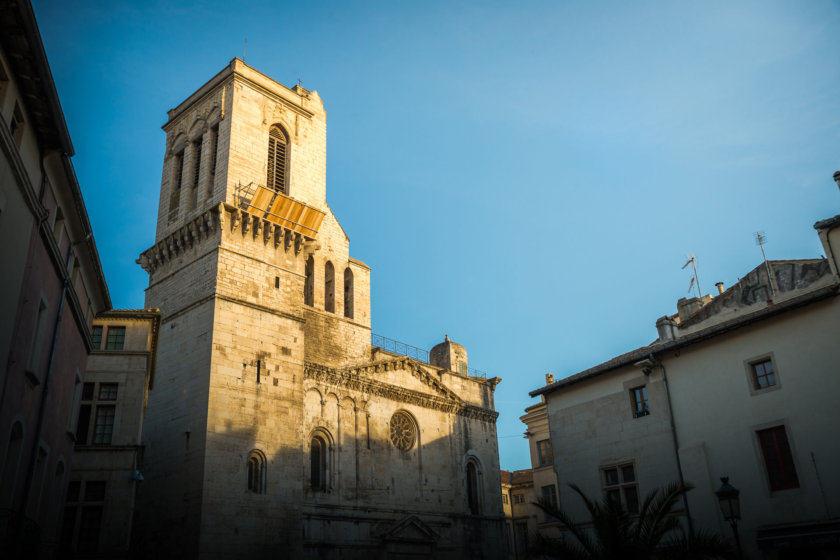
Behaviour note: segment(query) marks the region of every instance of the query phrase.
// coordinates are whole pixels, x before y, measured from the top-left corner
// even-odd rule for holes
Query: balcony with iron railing
[[[431,365],[429,351],[424,349],[401,342],[375,333],[371,333],[371,346],[396,354],[406,356],[418,361],[426,363]],[[458,372],[465,376],[487,378],[487,372],[473,368],[466,368],[466,372]]]

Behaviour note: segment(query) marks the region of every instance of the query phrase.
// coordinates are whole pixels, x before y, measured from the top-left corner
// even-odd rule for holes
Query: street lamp
[[[833,174],[833,178],[837,184],[840,189],[840,171],[837,171]]]
[[[743,558],[737,526],[737,523],[740,518],[740,508],[739,491],[728,483],[729,477],[720,477],[722,485],[715,493],[719,501],[719,504],[725,520],[728,521],[732,529],[736,545],[738,550],[739,558]]]

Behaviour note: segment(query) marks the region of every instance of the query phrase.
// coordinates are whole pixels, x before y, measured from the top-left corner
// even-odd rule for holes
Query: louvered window
[[[267,166],[267,179],[266,184],[267,188],[287,194],[287,190],[288,144],[285,133],[278,126],[271,126],[269,134],[268,159]]]
[[[180,153],[176,154],[174,162],[175,168],[174,180],[170,188],[169,219],[172,220],[176,218],[178,214],[178,210],[180,202],[181,184],[185,160],[183,150]]]
[[[210,172],[214,175],[216,171],[217,153],[218,148],[219,132],[219,126],[217,125],[213,127],[212,132],[213,142],[212,146],[211,157]]]
[[[193,167],[192,188],[196,190],[199,184],[199,179],[201,160],[201,154],[202,142],[200,138],[198,141],[193,144]]]

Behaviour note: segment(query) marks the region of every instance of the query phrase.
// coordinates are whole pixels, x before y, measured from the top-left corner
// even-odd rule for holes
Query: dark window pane
[[[604,471],[605,481],[606,486],[614,485],[618,484],[618,474],[617,469],[613,468]]]
[[[68,485],[67,495],[66,502],[76,502],[79,500],[80,492],[80,481],[71,481]]]
[[[93,445],[110,445],[112,438],[113,428],[115,413],[115,406],[97,406],[96,411],[96,416],[94,428],[93,441]]]
[[[97,502],[104,501],[105,496],[106,482],[104,481],[87,481],[85,485],[85,489],[84,502]]]
[[[101,344],[103,331],[103,326],[92,326],[92,343],[93,349],[99,350],[101,348]]]
[[[109,327],[107,332],[106,349],[111,350],[120,350],[124,348],[125,327]]]
[[[82,400],[92,400],[94,395],[95,383],[84,383],[82,393]]]
[[[88,404],[82,406],[81,404],[79,413],[76,432],[75,436],[77,445],[85,445],[88,441],[88,437],[92,406]]]
[[[632,465],[629,465],[621,467],[622,473],[623,482],[631,482],[635,481],[635,477],[634,470]]]
[[[101,383],[99,390],[99,400],[116,400],[117,397],[118,385],[117,383]]]

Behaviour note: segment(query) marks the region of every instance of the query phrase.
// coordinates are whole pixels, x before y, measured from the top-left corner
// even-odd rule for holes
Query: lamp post
[[[743,555],[738,534],[737,523],[740,518],[740,510],[739,491],[728,483],[729,477],[721,477],[722,486],[715,492],[722,512],[725,520],[729,522],[733,532],[735,542],[737,547],[739,558],[743,558]]]

